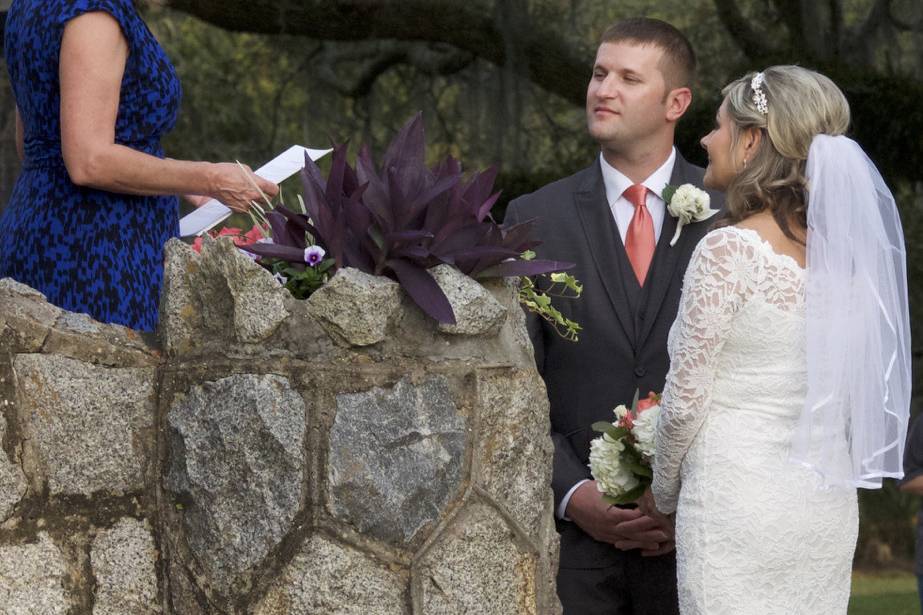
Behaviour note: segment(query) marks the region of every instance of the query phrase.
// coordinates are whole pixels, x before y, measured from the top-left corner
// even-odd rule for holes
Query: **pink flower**
[[[633,422],[634,416],[629,412],[624,416],[618,420],[617,425],[618,427],[626,429],[630,431],[633,426]]]
[[[647,398],[643,399],[639,399],[636,409],[636,412],[639,414],[644,411],[649,409],[652,407],[660,405],[661,395],[653,392],[650,392]]]
[[[254,244],[266,236],[267,230],[255,225],[250,230],[245,232],[241,229],[234,227],[225,227],[217,231],[209,231],[208,233],[212,238],[216,238],[226,236],[232,237],[235,246],[240,247]],[[193,241],[192,248],[195,252],[200,253],[203,241],[202,237],[198,237]]]

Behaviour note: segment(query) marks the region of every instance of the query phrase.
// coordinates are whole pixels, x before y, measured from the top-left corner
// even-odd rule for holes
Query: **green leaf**
[[[666,184],[662,192],[662,196],[665,203],[669,205],[678,187],[670,184]]]
[[[522,260],[526,260],[526,261],[535,259],[536,255],[537,254],[533,251],[531,250],[527,250],[521,254],[520,257]]]
[[[642,484],[619,496],[603,495],[602,500],[611,505],[622,505],[632,503],[641,497],[647,489],[648,485]]]
[[[324,273],[328,271],[328,270],[335,265],[335,260],[329,258],[324,260],[313,269],[319,273]]]
[[[641,463],[631,462],[627,462],[625,465],[635,474],[643,477],[652,478],[652,473],[651,469],[647,466]]]
[[[591,427],[593,430],[599,433],[607,433],[614,426],[610,423],[605,421],[599,421],[593,423]]]

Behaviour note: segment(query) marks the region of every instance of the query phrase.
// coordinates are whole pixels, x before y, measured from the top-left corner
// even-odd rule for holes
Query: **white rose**
[[[632,434],[635,438],[637,448],[645,457],[652,458],[656,450],[656,438],[661,409],[660,404],[649,408],[641,413],[634,421],[632,430]]]
[[[629,412],[628,408],[624,405],[619,405],[614,409],[614,413],[616,418],[616,423],[622,420]]]
[[[683,226],[692,222],[704,221],[719,212],[710,208],[710,198],[708,193],[690,184],[683,184],[675,190],[667,206],[669,214],[678,219],[676,231],[670,243],[671,247],[676,244]]]
[[[624,450],[624,446],[621,441],[611,439],[608,435],[604,435],[591,441],[591,447],[589,460],[591,472],[597,483],[597,487],[600,492],[613,497],[618,497],[638,486],[639,482],[630,470],[624,467],[621,461],[621,454]]]

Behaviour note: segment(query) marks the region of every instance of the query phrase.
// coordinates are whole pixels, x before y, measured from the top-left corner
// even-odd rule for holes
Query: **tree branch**
[[[532,24],[524,31],[500,32],[492,16],[494,7],[479,0],[303,0],[168,0],[168,7],[183,11],[222,28],[233,31],[273,34],[281,33],[301,35],[315,39],[349,41],[390,39],[402,41],[442,42],[499,66],[505,66],[509,39],[529,62],[516,66],[521,76],[577,105],[584,105],[586,86],[592,62],[592,50],[578,48],[573,41],[568,40],[551,24]]]
[[[890,9],[890,0],[876,0],[864,22],[858,30],[854,38],[859,41],[864,41],[868,39],[889,19]]]
[[[905,21],[894,14],[893,4],[890,0],[887,4],[887,17],[893,26],[900,30],[915,32],[923,32],[923,17],[917,19],[916,23]]]
[[[738,7],[736,0],[714,0],[715,5],[719,18],[745,55],[751,59],[762,58],[773,55],[778,51],[777,47],[766,42],[764,35],[753,29]]]

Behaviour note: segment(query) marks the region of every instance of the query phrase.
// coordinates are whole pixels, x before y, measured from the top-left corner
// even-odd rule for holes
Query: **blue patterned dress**
[[[13,0],[6,23],[5,54],[13,91],[24,125],[25,161],[0,222],[0,277],[11,277],[44,293],[50,302],[68,310],[87,313],[99,321],[121,324],[147,332],[156,328],[160,288],[163,275],[163,246],[168,239],[178,235],[178,204],[175,196],[132,196],[79,187],[72,183],[62,160],[60,124],[59,56],[63,30],[68,20],[90,11],[105,11],[117,20],[129,44],[129,53],[122,83],[115,133],[115,142],[163,158],[160,137],[174,127],[181,96],[180,84],[171,63],[129,0]]]

